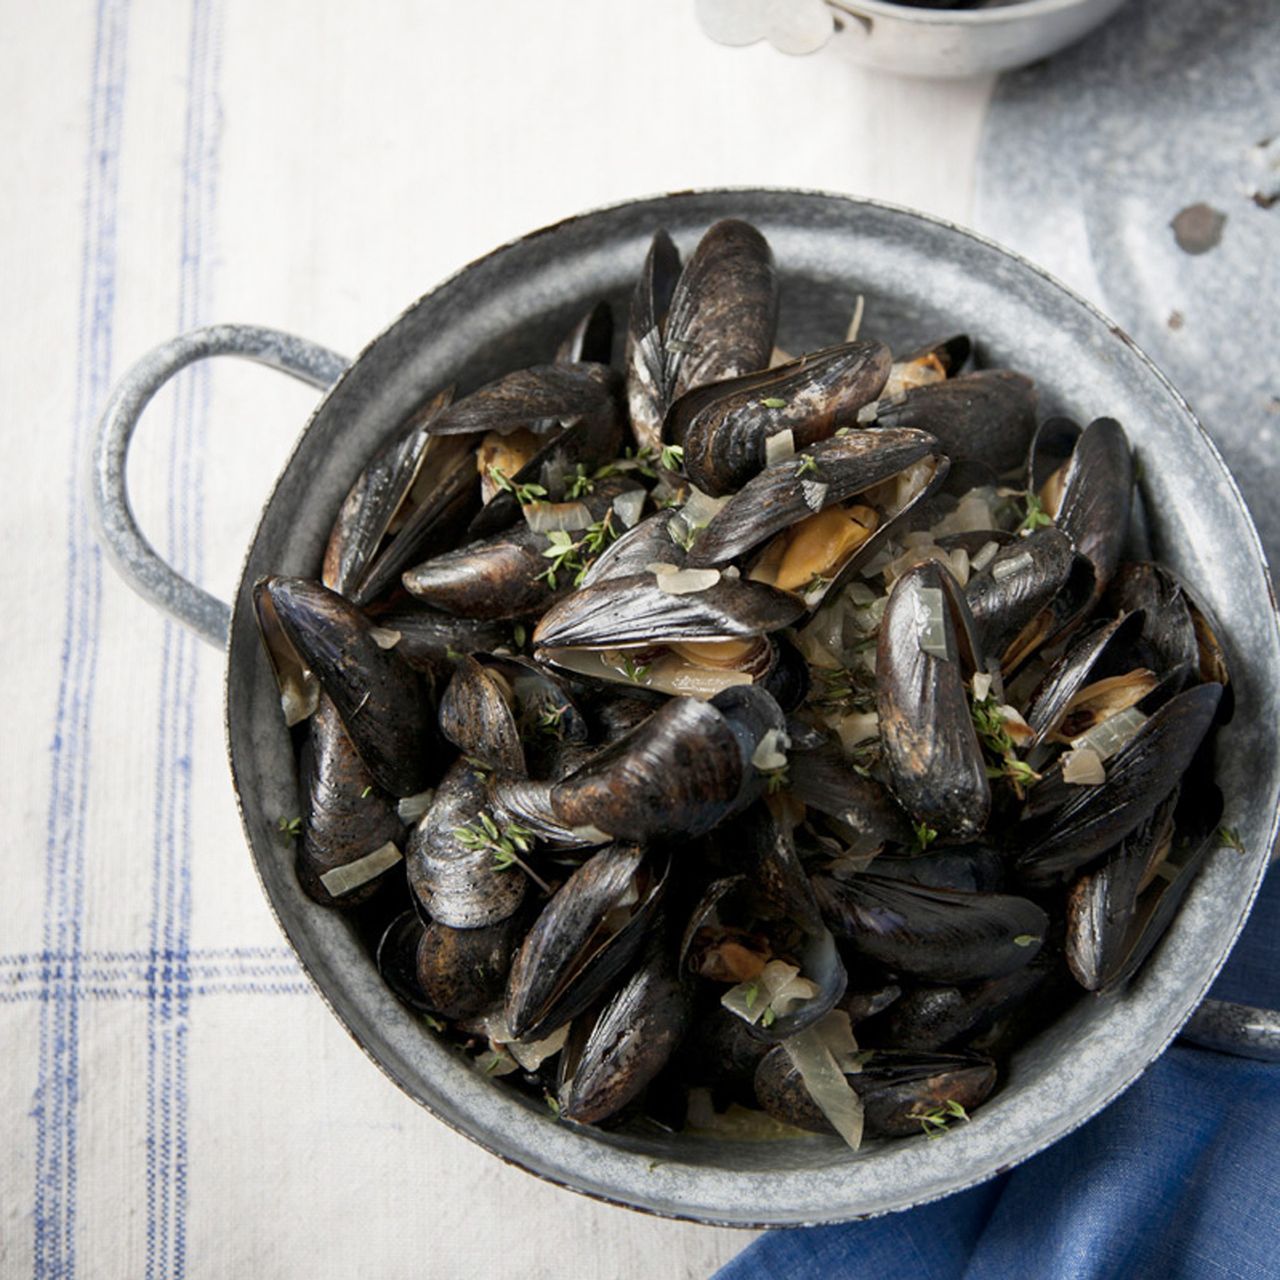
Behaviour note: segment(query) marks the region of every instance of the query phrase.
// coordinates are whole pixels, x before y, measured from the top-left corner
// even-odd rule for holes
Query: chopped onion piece
[[[880,598],[876,592],[866,583],[854,580],[847,588],[845,594],[847,599],[856,606],[863,607],[870,605]]]
[[[828,718],[828,722],[839,736],[842,748],[846,754],[851,754],[855,747],[866,741],[877,738],[879,734],[878,714],[872,710],[867,712],[856,712]]]
[[[814,982],[801,976],[798,968],[783,961],[773,960],[768,963],[757,980],[732,987],[722,996],[721,1003],[727,1009],[754,1026],[764,1017],[766,1011],[771,1009],[775,1017],[784,1015],[796,1004],[812,998],[818,994],[819,988]]]
[[[919,651],[947,661],[951,660],[945,621],[945,607],[942,590],[938,588],[923,587],[919,590],[916,620],[915,618]]]
[[[570,1025],[566,1023],[548,1036],[536,1042],[506,1041],[506,1048],[524,1070],[535,1071],[548,1059],[560,1052],[566,1041]]]
[[[590,824],[572,828],[572,833],[576,839],[598,844],[607,844],[614,838],[609,834]]]
[[[858,410],[856,420],[859,425],[865,425],[875,421],[879,413],[880,402],[877,400],[863,406]]]
[[[690,485],[691,495],[679,513],[690,529],[703,528],[729,500],[728,496],[715,498]]]
[[[320,688],[318,680],[311,671],[304,671],[299,679],[287,679],[282,688],[280,698],[283,715],[287,726],[291,727],[311,717],[318,707]]]
[[[971,559],[970,563],[971,573],[981,573],[991,562],[998,553],[1000,545],[995,541],[987,541]]]
[[[829,488],[828,483],[805,480],[801,480],[802,495],[806,504],[812,511],[816,512],[821,510]]]
[[[1033,567],[1034,559],[1030,552],[1023,551],[1018,554],[991,566],[991,574],[993,581],[1002,582]]]
[[[861,1144],[864,1114],[861,1100],[849,1083],[817,1029],[810,1027],[784,1040],[783,1045],[812,1099],[835,1130],[852,1149],[857,1150]]]
[[[857,294],[850,322],[846,332],[845,343],[851,343],[857,340],[863,319],[865,307],[865,297],[861,294]]]
[[[381,649],[388,650],[394,648],[402,637],[402,633],[396,630],[378,627],[373,627],[370,631],[370,636]]]
[[[968,492],[960,499],[955,508],[933,526],[934,536],[989,531],[995,529],[994,507],[996,503],[996,492],[988,485]]]
[[[397,813],[401,821],[407,824],[414,824],[428,811],[434,801],[434,790],[430,788],[411,796],[402,798],[397,802]]]
[[[719,582],[721,575],[719,569],[680,569],[675,572],[659,574],[657,578],[658,588],[664,593],[674,595],[693,594],[707,590]]]
[[[401,860],[403,855],[393,842],[388,842],[372,852],[352,862],[331,869],[320,876],[321,883],[333,897],[340,897],[364,885]]]
[[[763,735],[756,747],[751,761],[756,770],[769,771],[784,768],[788,762],[785,751],[790,745],[790,739],[784,731],[771,727]]]
[[[973,696],[975,701],[985,701],[990,693],[992,685],[992,674],[985,672],[975,672],[972,681]]]
[[[855,1039],[849,1014],[843,1010],[833,1008],[812,1026],[844,1074],[852,1074],[862,1071],[862,1057]]]
[[[1024,746],[1030,743],[1034,737],[1034,732],[1021,714],[1012,706],[1008,704],[1001,704],[996,708],[1002,719],[1006,730],[1016,745]]]
[[[592,524],[590,509],[583,503],[574,501],[561,503],[536,502],[523,505],[522,510],[528,527],[535,533],[572,532],[584,530]]]
[[[632,529],[639,521],[647,496],[645,490],[637,488],[623,493],[614,498],[612,506],[625,528]]]
[[[793,457],[796,452],[793,431],[788,428],[766,438],[765,445],[765,455],[766,465],[770,465]]]
[[[935,534],[930,530],[917,530],[906,533],[902,538],[902,544],[904,548],[933,547]]]
[[[1071,742],[1073,749],[1090,748],[1104,761],[1119,752],[1138,732],[1146,722],[1147,716],[1136,707],[1130,707],[1094,726],[1084,734]]]
[[[1100,785],[1106,781],[1106,774],[1102,759],[1094,749],[1087,747],[1065,751],[1062,760],[1062,778],[1065,783],[1080,785]]]
[[[655,561],[646,564],[646,571],[658,576],[675,573],[680,569],[678,565],[662,561]]]
[[[735,581],[740,579],[740,571],[736,565],[729,565],[721,568],[721,575],[722,579],[731,580]]]
[[[952,574],[957,580],[961,587],[966,587],[970,576],[970,563],[967,551],[962,546],[951,550],[948,557]]]

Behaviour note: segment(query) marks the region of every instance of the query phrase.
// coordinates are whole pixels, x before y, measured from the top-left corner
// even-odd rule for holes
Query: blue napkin
[[[767,1233],[716,1274],[716,1280],[1086,1280],[1270,1280],[1280,1273],[1280,1066],[1176,1044],[1130,1089],[1090,1123],[1017,1169],[967,1192],[919,1208],[860,1223]],[[1219,998],[1273,1008],[1280,1006],[1280,873],[1265,880],[1253,916],[1211,994]]]

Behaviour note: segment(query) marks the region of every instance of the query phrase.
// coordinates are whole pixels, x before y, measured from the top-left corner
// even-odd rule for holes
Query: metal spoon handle
[[[1204,1000],[1182,1029],[1179,1038],[1201,1047],[1239,1056],[1280,1063],[1280,1012],[1220,1000]]]
[[[348,368],[349,360],[323,347],[284,332],[254,326],[226,324],[202,327],[159,345],[135,363],[119,381],[106,407],[93,443],[91,489],[99,533],[114,567],[127,584],[160,610],[178,619],[215,647],[225,648],[230,618],[230,606],[183,577],[166,562],[139,528],[128,494],[126,464],[131,439],[144,410],[165,383],[186,366],[211,356],[230,355],[250,359],[281,371],[320,389],[327,389]]]

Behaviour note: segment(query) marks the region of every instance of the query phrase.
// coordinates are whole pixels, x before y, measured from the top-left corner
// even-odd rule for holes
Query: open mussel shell
[[[982,752],[972,721],[965,676],[980,666],[964,597],[951,574],[932,561],[914,566],[896,581],[881,622],[877,652],[877,704],[882,745],[893,791],[909,814],[941,835],[974,838],[985,828],[992,800]]]
[[[1125,674],[1132,669],[1143,670],[1136,644],[1145,632],[1146,614],[1140,610],[1096,625],[1074,639],[1062,656],[1049,670],[1032,694],[1024,717],[1033,732],[1032,747],[1038,746],[1062,727],[1074,699],[1094,681]]]
[[[434,732],[418,674],[393,649],[384,649],[375,638],[373,625],[366,616],[340,596],[317,583],[302,578],[266,577],[254,585],[254,598],[260,617],[268,600],[271,614],[304,666],[314,673],[322,689],[332,700],[342,724],[365,765],[380,787],[399,798],[422,791],[429,779]]]
[[[982,1103],[994,1089],[997,1073],[994,1061],[976,1054],[947,1054],[878,1050],[869,1053],[858,1072],[846,1075],[847,1083],[858,1093],[864,1108],[864,1133],[868,1138],[919,1135],[926,1130],[921,1117],[937,1113],[950,1100],[970,1112]],[[828,1121],[809,1094],[784,1045],[779,1045],[762,1060],[756,1072],[756,1095],[761,1107],[778,1120],[816,1133],[833,1133]]]
[[[1081,617],[1091,598],[1096,583],[1091,565],[1076,553],[1068,535],[1050,525],[1002,547],[981,571],[972,575],[964,591],[983,651],[998,662],[1006,675],[1012,673],[1034,653],[1060,635]]]
[[[527,913],[517,913],[489,927],[457,929],[433,920],[422,933],[415,954],[416,982],[428,1007],[440,1016],[455,1020],[475,1017],[502,999],[512,958],[528,924]]]
[[[882,396],[882,403],[914,387],[932,384],[958,376],[972,353],[972,342],[967,334],[960,333],[895,357],[889,380]]]
[[[612,844],[600,850],[570,876],[543,909],[518,951],[509,972],[504,1013],[511,1033],[519,1039],[538,1040],[570,1020],[605,996],[636,955],[663,894],[667,875],[666,861],[646,864],[645,851],[637,845]]]
[[[889,370],[889,350],[880,343],[857,342],[824,349],[791,362],[697,389],[674,403],[667,416],[665,433],[682,446],[685,472],[700,491],[717,497],[736,491],[766,466],[768,440],[788,430],[797,449],[812,445],[855,423],[859,409],[877,394]]]
[[[480,928],[496,924],[512,916],[520,907],[526,893],[526,877],[518,867],[501,868],[495,865],[492,851],[465,837],[485,812],[487,796],[483,775],[462,759],[445,775],[430,807],[410,836],[406,857],[410,888],[432,919],[455,928]]]
[[[671,399],[662,329],[680,272],[679,253],[667,232],[659,229],[651,242],[630,306],[625,355],[627,404],[631,427],[638,447],[656,452],[662,445],[662,424]]]
[[[379,450],[357,478],[343,501],[326,547],[322,575],[323,585],[350,598],[362,581],[392,523],[405,504],[432,445],[429,424],[452,399],[451,389],[432,399],[415,418],[405,433]]]
[[[782,712],[770,695],[750,685],[727,690],[706,702],[690,698],[672,698],[628,735],[604,747],[581,768],[557,784],[550,795],[556,817],[571,828],[593,828],[616,837],[646,841],[667,835],[692,838],[707,832],[762,793],[765,779],[751,762],[753,754],[770,728],[781,733],[786,723]]]
[[[509,373],[457,400],[431,422],[430,429],[434,435],[491,433],[504,433],[522,429],[543,433],[568,420],[615,413],[621,383],[617,373],[604,364],[589,363],[537,365]]]
[[[1157,809],[1100,867],[1076,880],[1068,897],[1066,955],[1072,974],[1086,990],[1096,991],[1114,988],[1132,976],[1161,937],[1213,843],[1223,811],[1223,795],[1212,782],[1189,780]]]
[[[511,488],[533,484],[546,491],[545,502],[564,501],[569,483],[577,478],[579,467],[587,478],[606,463],[620,455],[623,442],[623,425],[613,402],[609,401],[602,411],[585,418],[554,434],[514,474],[505,476],[512,486],[495,492],[470,522],[466,532],[466,541],[479,539],[500,531],[521,519],[521,503]]]
[[[1026,456],[1035,428],[1036,384],[1022,374],[1005,370],[983,370],[907,389],[898,399],[877,405],[876,428],[918,428],[935,436],[942,451],[956,463],[975,462],[985,465],[997,476],[1018,469]]]
[[[738,219],[724,219],[712,225],[701,239],[677,280],[663,324],[663,341],[668,404],[691,389],[733,378],[767,366],[774,343],[778,305],[778,287],[772,252],[765,237],[753,226]]]
[[[1093,599],[1100,599],[1119,563],[1129,528],[1134,476],[1132,454],[1122,427],[1111,418],[1099,418],[1090,423],[1080,435],[1067,462],[1046,480],[1040,491],[1042,506],[1075,547],[1093,566],[1095,579]]]
[[[610,578],[577,591],[548,609],[534,629],[533,641],[541,657],[564,666],[563,651],[629,649],[678,644],[756,639],[792,623],[805,611],[802,600],[764,585],[722,575],[702,590],[676,593],[664,589],[656,572],[643,572],[624,578]]]
[[[1167,701],[1148,717],[1127,744],[1105,762],[1105,782],[1069,788],[1074,794],[1047,816],[1037,820],[1023,838],[1014,866],[1019,879],[1035,888],[1059,883],[1083,869],[1139,826],[1173,790],[1191,762],[1213,722],[1222,691],[1220,684],[1195,685]],[[1027,797],[1033,811],[1037,787]],[[1052,783],[1048,777],[1039,787]]]
[[[579,1123],[598,1123],[615,1114],[637,1097],[666,1065],[688,1029],[692,1006],[690,993],[679,972],[671,933],[658,922],[653,928],[648,945],[636,968],[594,1018],[570,1073],[560,1086],[560,1116]]]
[[[1181,669],[1193,670],[1198,664],[1196,633],[1188,600],[1180,583],[1164,567],[1148,562],[1130,562],[1120,565],[1109,584],[1104,603],[1106,610],[1119,614],[1140,614],[1143,620],[1140,637],[1149,654],[1152,668],[1165,672]]]
[[[403,574],[403,585],[413,595],[440,610],[460,617],[492,621],[533,618],[572,588],[573,571],[563,569],[557,574],[547,553],[552,547],[552,539],[522,522],[512,528],[429,559]],[[601,521],[611,509],[613,498],[638,486],[627,476],[616,476],[601,480],[581,501],[592,521]],[[555,586],[547,575],[552,570]]]
[[[802,522],[848,501],[934,454],[937,447],[932,436],[915,430],[873,432],[860,430],[817,443],[801,453],[763,468],[721,507],[698,536],[686,563],[695,567],[718,566],[737,560]],[[827,565],[780,584],[797,591]],[[881,522],[878,518],[869,531],[874,532]]]
[[[310,897],[324,905],[348,908],[361,904],[376,892],[390,867],[400,863],[398,854],[383,871],[348,889],[328,878],[338,892],[331,891],[323,878],[339,867],[352,867],[379,850],[399,844],[404,830],[393,801],[378,787],[353,746],[330,698],[321,695],[303,755],[304,824],[297,862],[299,882]]]
[[[964,983],[996,977],[1026,966],[1038,952],[1050,927],[1047,915],[1035,903],[1017,896],[930,888],[893,878],[864,873],[844,879],[821,875],[813,877],[813,889],[825,919],[835,935],[856,951],[893,972],[935,982]]]

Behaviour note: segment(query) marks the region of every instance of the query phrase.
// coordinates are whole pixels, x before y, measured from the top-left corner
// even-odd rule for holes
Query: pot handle
[[[1181,1030],[1180,1038],[1198,1046],[1230,1054],[1272,1062],[1280,1062],[1280,1012],[1246,1005],[1206,998]]]
[[[208,357],[233,354],[277,369],[322,390],[331,386],[350,364],[348,360],[325,348],[284,332],[256,326],[225,324],[199,328],[160,345],[139,359],[118,382],[101,417],[92,455],[91,493],[99,535],[117,572],[131,588],[163,612],[179,620],[215,647],[225,648],[230,622],[230,606],[180,575],[160,555],[139,528],[128,495],[126,469],[128,449],[140,417],[159,389],[182,368]]]

